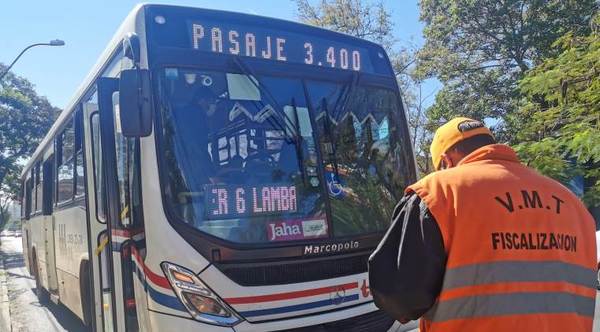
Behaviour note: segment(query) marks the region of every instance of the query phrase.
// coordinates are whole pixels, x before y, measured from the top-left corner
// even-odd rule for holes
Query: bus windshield
[[[234,243],[265,243],[351,236],[384,231],[388,227],[393,208],[406,183],[407,156],[400,143],[398,127],[399,108],[396,96],[391,90],[358,86],[348,83],[337,84],[288,78],[175,68],[164,68],[161,73],[159,88],[160,131],[163,183],[169,215],[205,233]]]

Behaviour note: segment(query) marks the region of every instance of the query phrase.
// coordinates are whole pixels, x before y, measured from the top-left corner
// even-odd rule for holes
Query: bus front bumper
[[[347,309],[335,311],[323,314],[318,314],[302,317],[259,323],[252,323],[244,321],[232,327],[223,327],[211,325],[196,321],[190,318],[184,318],[152,311],[147,312],[152,331],[171,331],[175,330],[179,332],[195,331],[212,332],[261,332],[287,330],[318,325],[346,319],[371,313],[377,310],[376,306],[371,302],[364,304],[355,306]]]

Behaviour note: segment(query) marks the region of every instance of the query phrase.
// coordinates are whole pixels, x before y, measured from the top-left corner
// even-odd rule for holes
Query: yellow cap
[[[464,117],[458,117],[451,120],[437,129],[434,136],[430,149],[434,168],[439,171],[442,157],[441,156],[457,143],[465,139],[478,135],[485,134],[493,137],[491,131],[480,121]]]

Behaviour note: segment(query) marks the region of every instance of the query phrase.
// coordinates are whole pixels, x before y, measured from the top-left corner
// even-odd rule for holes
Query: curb
[[[6,272],[4,268],[4,264],[2,252],[0,250],[0,331],[12,331],[12,327],[9,308],[10,303],[9,301],[7,283],[7,277]]]

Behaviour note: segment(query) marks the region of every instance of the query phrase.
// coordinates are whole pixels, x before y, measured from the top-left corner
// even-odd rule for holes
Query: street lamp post
[[[12,67],[25,52],[31,48],[35,47],[36,46],[62,46],[66,43],[62,40],[56,39],[46,43],[38,43],[32,44],[23,49],[7,68],[5,71],[0,74],[0,81],[2,81],[3,77],[9,72]]]

